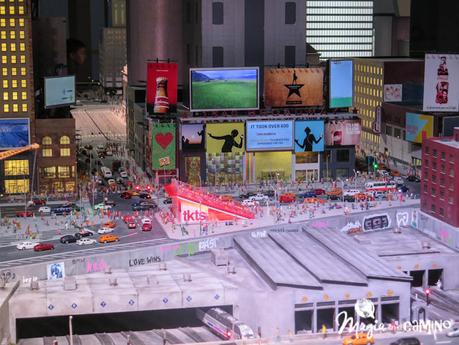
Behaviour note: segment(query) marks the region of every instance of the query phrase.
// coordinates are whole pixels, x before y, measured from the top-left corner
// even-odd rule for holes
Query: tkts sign
[[[206,222],[209,218],[208,209],[206,206],[188,202],[181,201],[180,206],[180,217],[182,223],[193,223]]]

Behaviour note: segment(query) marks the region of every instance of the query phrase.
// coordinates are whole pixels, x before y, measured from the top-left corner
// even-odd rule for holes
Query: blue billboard
[[[352,60],[330,60],[330,66],[329,81],[330,81],[329,104],[329,108],[335,108],[352,107],[353,103],[353,64]]]
[[[15,148],[26,146],[30,144],[29,119],[0,119],[0,150]]]
[[[293,121],[248,121],[246,124],[246,133],[247,137],[246,142],[246,151],[287,151],[293,149]]]
[[[74,104],[76,100],[75,97],[75,76],[65,76],[61,77],[51,77],[45,78],[44,82],[45,98],[44,96],[45,104],[45,108],[59,107],[62,106]]]
[[[324,151],[324,129],[325,131],[324,121],[295,121],[295,152],[320,152]]]

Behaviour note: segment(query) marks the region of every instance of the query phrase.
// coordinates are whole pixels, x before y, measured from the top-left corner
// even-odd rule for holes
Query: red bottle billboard
[[[176,63],[147,62],[147,109],[150,114],[167,114],[176,112],[177,106],[177,95],[178,73],[178,67]]]

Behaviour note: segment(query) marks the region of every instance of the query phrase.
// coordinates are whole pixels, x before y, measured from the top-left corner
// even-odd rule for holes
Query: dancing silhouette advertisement
[[[245,148],[244,143],[244,123],[233,123],[211,124],[206,125],[207,153],[231,153],[244,152]]]
[[[324,151],[324,121],[295,121],[295,152],[320,152]]]

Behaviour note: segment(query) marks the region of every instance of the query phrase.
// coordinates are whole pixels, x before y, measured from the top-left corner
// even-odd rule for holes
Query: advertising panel
[[[259,108],[259,71],[258,67],[249,67],[245,68],[230,68],[190,69],[190,111],[212,111],[235,110],[255,110]]]
[[[49,77],[44,79],[44,98],[45,108],[50,108],[64,106],[74,104],[76,100],[75,93],[75,76],[65,76],[63,77]]]
[[[295,152],[320,152],[324,151],[324,121],[295,121]]]
[[[207,153],[230,153],[243,152],[245,151],[244,144],[244,122],[233,122],[231,123],[209,124],[206,125],[207,149]]]
[[[152,170],[171,170],[176,168],[176,127],[174,123],[154,123],[152,131]]]
[[[285,151],[293,149],[293,121],[248,121],[246,124],[246,133],[247,137],[246,141],[247,151]]]
[[[174,63],[147,62],[147,88],[146,92],[147,104],[147,109],[150,114],[164,114],[176,112],[177,103],[178,65]]]
[[[204,151],[205,143],[205,131],[204,124],[186,124],[181,126],[181,147],[183,151]]]
[[[428,138],[433,136],[433,128],[434,120],[433,116],[411,113],[406,113],[406,140],[411,142],[418,143],[422,143],[423,136],[424,137]]]
[[[402,102],[403,94],[403,85],[401,84],[385,84],[384,87],[384,102]]]
[[[198,186],[200,182],[201,166],[201,157],[199,156],[186,156],[185,158],[184,156],[185,181],[189,184],[193,185]]]
[[[319,106],[323,104],[323,72],[322,68],[265,68],[264,77],[264,95],[265,105],[271,107],[292,107]]]
[[[47,264],[47,279],[50,280],[55,280],[64,279],[65,277],[65,266],[64,262],[61,262],[57,263]]]
[[[423,111],[443,111],[447,112],[452,111],[458,111],[459,105],[459,55],[455,54],[426,54],[425,57],[424,94],[423,101]]]
[[[443,136],[453,136],[454,132],[454,127],[459,127],[459,116],[453,116],[451,117],[444,117],[443,120]]]
[[[353,103],[353,64],[352,60],[330,60],[330,71],[329,78],[330,82],[329,103],[329,108],[335,108],[352,107]]]
[[[0,119],[0,150],[10,149],[15,148],[26,146],[30,144],[30,134],[29,119]]]
[[[361,136],[361,125],[359,120],[335,120],[329,122],[325,124],[325,145],[330,146],[360,145]]]
[[[288,151],[281,152],[255,152],[255,172],[257,181],[290,181],[292,174],[292,153]]]

